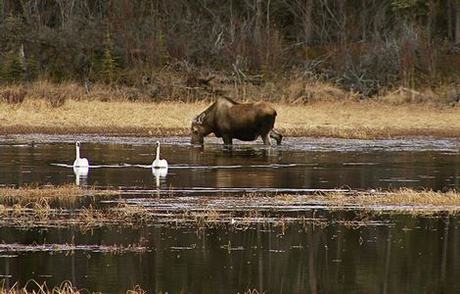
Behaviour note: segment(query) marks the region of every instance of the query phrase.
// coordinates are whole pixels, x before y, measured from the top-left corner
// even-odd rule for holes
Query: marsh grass
[[[276,126],[282,132],[292,136],[320,136],[363,139],[381,137],[425,135],[452,136],[460,135],[460,123],[453,122],[454,118],[460,115],[460,108],[435,107],[424,105],[410,105],[394,106],[377,102],[329,101],[321,101],[300,106],[285,105],[276,105],[278,116]]]
[[[438,192],[430,190],[416,191],[412,189],[404,188],[395,191],[388,192],[380,191],[362,193],[358,193],[350,195],[338,192],[329,193],[315,196],[315,198],[323,199],[335,204],[358,204],[364,206],[377,206],[381,205],[402,206],[426,206],[427,210],[452,207],[456,210],[460,210],[460,193],[456,191]]]
[[[50,200],[63,202],[74,201],[80,197],[86,197],[105,196],[119,194],[119,191],[115,190],[103,190],[90,186],[84,188],[73,184],[66,184],[62,185],[40,185],[42,186],[34,185],[29,185],[17,187],[0,187],[0,203],[4,203],[10,201],[14,203],[27,203],[32,202],[38,205],[47,205]]]
[[[9,104],[19,104],[23,102],[27,94],[27,90],[20,88],[15,87],[13,88],[5,88],[0,90],[0,101],[2,101]]]
[[[0,119],[3,125],[0,133],[29,133],[33,132],[70,134],[75,133],[95,133],[167,136],[176,135],[189,135],[190,123],[194,116],[204,110],[208,104],[203,102],[189,103],[148,103],[114,102],[106,103],[98,101],[85,102],[70,100],[57,112],[41,101],[24,102],[21,106],[12,106],[0,103]],[[448,137],[460,136],[460,108],[434,107],[415,105],[395,107],[374,102],[359,103],[355,102],[318,102],[304,105],[273,104],[279,115],[274,126],[287,136],[308,136],[317,137],[322,136],[348,138],[385,138],[395,136],[409,136],[428,135]]]
[[[0,285],[0,294],[73,294],[94,293],[96,292],[91,292],[85,289],[79,289],[72,285],[71,281],[63,281],[60,285],[50,288],[45,282],[41,283],[35,280],[29,280],[24,286],[20,286],[17,281],[12,287],[5,287],[5,285]],[[143,294],[148,293],[140,287],[141,286],[136,285],[134,288],[125,292],[127,294]]]
[[[228,225],[244,230],[255,224],[272,225],[283,228],[292,223],[301,223],[319,226],[327,225],[328,221],[322,214],[315,215],[315,211],[332,212],[353,211],[356,217],[352,219],[336,219],[335,222],[351,227],[362,226],[373,222],[372,215],[380,214],[429,215],[460,213],[460,193],[453,191],[446,192],[424,191],[416,191],[407,188],[395,191],[353,192],[341,193],[319,193],[311,195],[295,195],[289,194],[267,195],[259,193],[243,195],[239,197],[229,196],[184,198],[175,196],[149,199],[146,207],[141,203],[132,204],[121,198],[113,204],[95,208],[92,204],[76,209],[65,209],[49,206],[50,199],[37,197],[24,205],[17,203],[10,205],[4,204],[0,205],[0,224],[24,227],[50,227],[77,226],[83,229],[105,226],[139,227],[145,225],[192,226],[201,229]]]
[[[73,133],[98,133],[166,136],[175,135],[189,135],[191,119],[208,106],[213,99],[195,100],[184,102],[180,99],[156,100],[152,102],[140,101],[132,102],[117,90],[112,90],[106,86],[98,86],[90,95],[86,94],[84,88],[76,84],[67,84],[57,85],[44,82],[34,84],[28,88],[26,98],[19,103],[9,103],[4,98],[0,103],[0,119],[2,126],[0,134],[33,132],[66,134]],[[348,138],[377,138],[399,136],[427,135],[456,137],[460,135],[460,105],[452,107],[441,103],[393,103],[395,92],[390,98],[385,96],[372,100],[362,101],[327,84],[314,83],[299,86],[305,94],[289,94],[297,90],[287,88],[284,98],[270,99],[263,95],[237,97],[237,101],[266,100],[271,101],[278,114],[275,126],[287,136],[322,136]],[[9,93],[21,92],[21,87],[4,90]],[[298,95],[312,97],[299,104]],[[103,99],[104,95],[114,96],[114,99]]]
[[[48,243],[38,244],[34,243],[32,244],[10,243],[10,244],[0,243],[0,251],[3,252],[19,253],[22,252],[56,252],[73,254],[76,252],[93,252],[106,253],[114,255],[128,253],[142,253],[148,250],[147,247],[134,243],[126,245],[95,245],[97,244],[79,245],[70,243]]]
[[[70,281],[64,281],[58,286],[51,288],[47,286],[46,282],[40,283],[34,280],[29,280],[23,287],[19,286],[19,283],[15,283],[11,288],[6,288],[2,285],[0,289],[0,294],[27,294],[31,293],[36,294],[73,294],[90,293],[87,291],[83,291],[78,289],[74,287]]]

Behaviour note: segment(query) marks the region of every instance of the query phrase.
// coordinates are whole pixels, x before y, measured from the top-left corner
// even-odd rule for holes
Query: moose
[[[220,97],[214,103],[201,113],[194,118],[191,125],[191,143],[202,145],[206,136],[212,133],[217,137],[222,138],[225,145],[232,145],[232,139],[238,139],[244,141],[251,141],[255,140],[259,137],[261,137],[265,145],[271,145],[270,138],[275,139],[278,145],[281,144],[282,135],[273,129],[277,113],[271,106],[264,102],[248,103],[239,103],[227,98]]]

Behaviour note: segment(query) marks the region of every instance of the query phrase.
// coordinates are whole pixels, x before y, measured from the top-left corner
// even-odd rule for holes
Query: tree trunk
[[[304,43],[307,47],[310,43],[312,38],[312,27],[313,25],[312,20],[313,0],[303,0],[305,1],[304,6],[304,19],[303,23],[304,29]]]
[[[361,6],[360,18],[361,22],[361,39],[362,41],[366,41],[367,23],[366,25],[367,16],[366,5],[370,5],[371,4],[364,2],[366,1],[362,1]]]
[[[262,20],[263,14],[262,10],[263,0],[256,0],[256,9],[255,30],[255,35],[254,33],[256,48],[256,61],[259,66],[261,64],[262,48]]]
[[[261,43],[262,21],[262,6],[263,0],[256,0],[256,10],[255,29],[255,40],[258,47]]]
[[[460,0],[456,0],[455,3],[455,40],[455,44],[460,44]]]
[[[345,47],[347,32],[346,28],[347,24],[347,18],[345,10],[345,1],[341,0],[337,0],[338,8],[338,17],[339,21],[338,22],[340,25],[338,33],[339,33],[339,43],[341,48]]]
[[[428,3],[428,11],[426,28],[427,36],[428,40],[432,41],[431,40],[433,28],[433,23],[435,12],[435,4],[433,0],[429,0]]]
[[[24,47],[24,43],[21,43],[19,50],[19,55],[20,59],[24,72],[24,78],[27,82],[30,78],[30,76],[27,61],[25,52]]]
[[[452,6],[452,1],[454,0],[448,0],[447,3],[447,9],[446,13],[447,17],[447,36],[449,40],[452,40],[453,38],[452,15],[452,11],[453,7]]]
[[[0,0],[0,24],[3,20],[4,18],[4,0]]]

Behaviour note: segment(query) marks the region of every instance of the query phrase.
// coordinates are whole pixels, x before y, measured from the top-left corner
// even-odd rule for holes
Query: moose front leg
[[[265,145],[270,146],[271,146],[271,142],[269,134],[265,134],[267,135],[262,135],[262,139]]]
[[[278,146],[279,144],[280,146],[283,136],[281,134],[273,129],[272,129],[269,134],[270,137],[276,140]]]
[[[232,138],[228,136],[224,136],[222,137],[224,144],[224,145],[231,146],[232,146]]]

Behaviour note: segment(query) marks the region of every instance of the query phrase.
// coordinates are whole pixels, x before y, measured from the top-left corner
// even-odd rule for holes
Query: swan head
[[[76,141],[75,145],[77,146],[75,147],[80,147],[80,141]]]
[[[158,141],[156,141],[156,145],[159,146],[160,144],[160,142]]]

